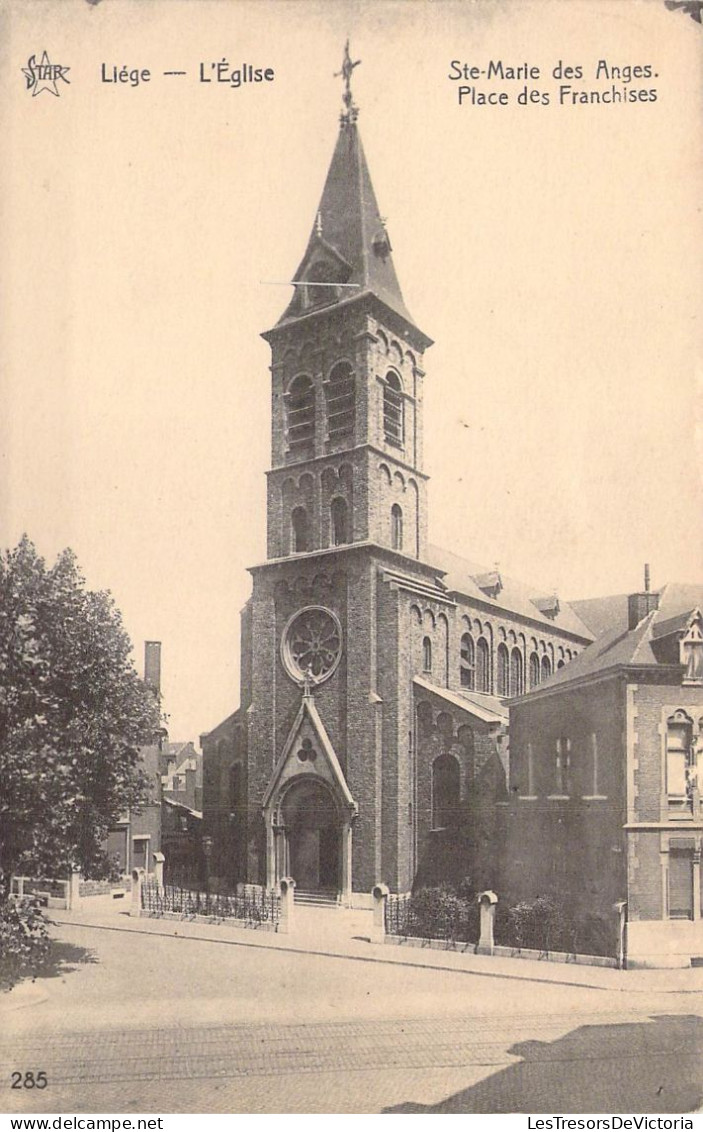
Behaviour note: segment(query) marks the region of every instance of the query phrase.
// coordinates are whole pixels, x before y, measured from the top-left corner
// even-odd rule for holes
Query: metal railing
[[[415,895],[404,895],[388,894],[385,905],[385,929],[388,934],[430,940],[441,940],[454,943],[477,944],[479,937],[479,910],[477,905],[446,896],[438,900],[422,892]]]
[[[223,920],[230,919],[239,921],[249,927],[257,928],[267,925],[277,931],[279,916],[279,897],[275,894],[262,891],[251,891],[240,894],[207,893],[196,889],[168,885],[160,886],[151,878],[143,882],[141,891],[142,897],[141,902],[143,911],[154,916],[177,914],[185,919],[202,916]]]

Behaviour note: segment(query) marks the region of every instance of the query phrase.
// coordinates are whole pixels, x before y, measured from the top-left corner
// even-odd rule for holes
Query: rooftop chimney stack
[[[633,630],[642,620],[659,607],[659,594],[651,592],[650,585],[650,568],[648,562],[644,567],[644,591],[638,593],[630,594],[628,598],[628,630]]]
[[[161,641],[145,641],[145,648],[144,677],[144,682],[153,690],[155,694],[159,695],[161,688]]]

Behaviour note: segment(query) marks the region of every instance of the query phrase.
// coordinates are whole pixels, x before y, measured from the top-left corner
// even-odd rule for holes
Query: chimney
[[[659,607],[659,594],[650,591],[650,568],[648,562],[644,567],[644,591],[638,593],[630,594],[628,598],[628,630],[634,629],[642,620]]]
[[[145,648],[144,677],[144,682],[158,695],[161,689],[161,641],[145,641]]]

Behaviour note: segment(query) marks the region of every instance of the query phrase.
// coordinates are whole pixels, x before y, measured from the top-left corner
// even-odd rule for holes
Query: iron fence
[[[176,914],[186,918],[205,916],[223,920],[233,919],[253,928],[268,926],[277,931],[279,919],[279,899],[275,893],[267,893],[262,890],[236,894],[213,893],[170,885],[160,886],[153,880],[146,880],[142,885],[142,909],[152,915]]]
[[[479,911],[477,906],[444,893],[438,897],[433,890],[422,890],[414,895],[404,895],[388,894],[385,905],[385,929],[388,934],[432,940],[441,940],[452,943],[477,944],[479,937]]]

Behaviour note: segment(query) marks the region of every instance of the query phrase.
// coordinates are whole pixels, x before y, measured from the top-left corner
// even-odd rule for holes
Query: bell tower
[[[263,334],[272,350],[272,453],[267,492],[269,560],[355,543],[373,543],[416,559],[423,558],[426,542],[426,477],[422,469],[422,420],[423,352],[432,342],[415,324],[404,303],[394,267],[390,239],[377,204],[357,124],[358,112],[351,93],[352,63],[347,46],[342,71],[344,92],[339,134],[305,253],[293,278],[294,295],[276,326]]]

